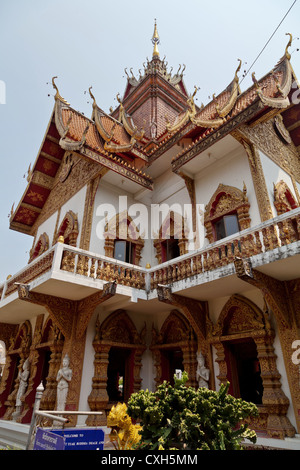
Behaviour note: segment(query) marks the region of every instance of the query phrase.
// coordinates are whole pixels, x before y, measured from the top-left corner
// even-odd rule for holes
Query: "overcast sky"
[[[151,60],[153,47],[151,41],[156,17],[160,40],[159,51],[162,59],[165,55],[169,68],[176,72],[180,64],[186,64],[184,79],[188,92],[193,93],[195,84],[202,89],[197,93],[198,104],[207,103],[211,94],[220,92],[232,81],[239,59],[244,61],[240,75],[242,91],[252,85],[251,74],[254,70],[258,79],[270,71],[283,55],[289,38],[284,33],[292,33],[294,40],[291,48],[292,64],[297,76],[300,77],[300,54],[297,50],[300,46],[300,1],[298,0],[244,80],[242,80],[243,71],[249,69],[294,2],[294,0],[253,0],[248,2],[239,0],[213,0],[209,2],[201,0],[154,0],[147,2],[140,0],[115,0],[110,2],[101,0],[0,0],[0,85],[5,83],[5,104],[0,104],[0,155],[1,159],[0,188],[1,199],[0,210],[0,282],[5,280],[7,275],[16,273],[27,264],[33,240],[31,236],[9,230],[9,214],[13,203],[17,206],[28,183],[23,176],[34,162],[46,130],[54,104],[54,91],[51,84],[52,76],[58,76],[56,83],[62,96],[76,109],[91,117],[92,105],[85,93],[91,85],[98,105],[108,113],[110,106],[115,106],[117,93],[123,94],[126,82],[125,68],[132,69],[137,77],[147,57]]]

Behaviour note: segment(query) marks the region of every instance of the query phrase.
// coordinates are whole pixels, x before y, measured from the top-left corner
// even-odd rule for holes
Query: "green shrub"
[[[229,385],[221,385],[220,390],[217,392],[203,388],[197,390],[192,387],[186,387],[185,384],[188,378],[184,371],[182,379],[178,379],[174,375],[174,388],[166,381],[158,387],[156,393],[145,390],[132,394],[128,402],[127,413],[132,419],[140,421],[142,427],[141,433],[141,448],[150,449],[163,449],[222,450],[242,450],[241,440],[247,439],[256,443],[256,434],[242,421],[251,416],[258,416],[258,411],[255,405],[233,397],[227,393]]]

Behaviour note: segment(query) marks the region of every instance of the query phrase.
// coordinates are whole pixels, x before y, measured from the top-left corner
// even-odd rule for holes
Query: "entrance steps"
[[[255,444],[247,443],[246,442],[247,448],[252,448],[250,447],[261,449],[269,450],[273,449],[278,450],[300,450],[300,434],[297,434],[293,437],[288,437],[284,439],[278,439],[274,438],[262,437],[257,436],[257,440]]]
[[[0,420],[0,448],[8,448],[14,450],[25,450],[27,443],[29,431],[29,424],[23,424],[12,421]]]
[[[15,421],[0,420],[0,448],[8,448],[14,450],[25,450],[28,438],[29,430],[29,425],[13,422]],[[255,449],[262,449],[269,450],[267,449],[296,450],[300,450],[300,434],[296,434],[293,438],[278,439],[274,439],[258,436],[256,444],[246,443],[248,449],[252,448]],[[110,429],[105,426],[102,427],[105,433],[105,437],[104,450],[113,450],[114,448],[109,439],[109,435]]]

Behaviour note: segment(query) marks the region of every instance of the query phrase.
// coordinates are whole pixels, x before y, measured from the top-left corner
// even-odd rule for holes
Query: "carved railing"
[[[300,207],[252,228],[250,228],[214,243],[206,246],[192,253],[180,257],[149,270],[150,280],[150,289],[154,289],[160,284],[169,285],[190,277],[196,275],[224,267],[232,263],[236,257],[243,258],[247,258],[276,249],[300,240]]]
[[[145,289],[145,282],[146,270],[138,266],[118,261],[112,258],[102,256],[98,256],[92,253],[85,252],[68,246],[64,246],[61,263],[61,270],[84,276],[88,278],[97,279],[113,282],[114,281],[118,284],[133,287],[139,289]]]
[[[300,207],[280,216],[209,245],[149,269],[126,263],[104,256],[82,250],[78,248],[59,243],[31,263],[24,269],[6,281],[0,288],[1,300],[17,290],[17,283],[28,284],[49,271],[56,272],[66,272],[81,276],[87,279],[110,281],[114,281],[118,284],[146,291],[147,293],[156,288],[158,284],[169,285],[219,268],[223,268],[231,264],[236,257],[247,258],[280,248],[300,240]]]
[[[18,284],[22,283],[24,284],[28,284],[39,277],[43,274],[51,270],[54,256],[54,249],[51,249],[36,259],[35,262],[30,263],[28,266],[13,276],[9,277],[5,283],[0,286],[0,299],[8,296],[18,290]]]

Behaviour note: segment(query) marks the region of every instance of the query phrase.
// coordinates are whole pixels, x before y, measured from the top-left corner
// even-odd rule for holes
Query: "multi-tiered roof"
[[[154,45],[152,60],[145,63],[137,78],[126,70],[127,80],[123,97],[117,96],[119,104],[117,108],[107,113],[100,108],[90,86],[89,92],[93,100],[92,114],[90,119],[72,108],[59,93],[54,77],[51,81],[56,92],[54,109],[43,141],[35,163],[28,173],[28,184],[21,200],[16,209],[11,211],[10,228],[27,233],[31,232],[53,187],[66,150],[77,154],[108,170],[112,171],[144,188],[152,190],[153,180],[148,174],[151,164],[176,144],[184,140],[189,141],[189,146],[178,147],[171,163],[173,172],[179,172],[187,162],[195,158],[204,150],[242,124],[253,124],[268,116],[280,114],[286,127],[292,122],[299,122],[300,112],[300,104],[292,102],[292,94],[296,92],[294,85],[296,78],[292,69],[288,50],[291,44],[291,36],[284,55],[272,71],[258,81],[253,73],[253,84],[246,92],[241,92],[239,82],[240,61],[231,83],[217,96],[205,106],[197,107],[194,100],[197,90],[196,86],[192,95],[188,94],[183,79],[184,66],[179,68],[175,74],[168,70],[165,58],[161,60],[158,49],[159,40],[156,23],[152,40]],[[299,149],[300,142],[300,128],[294,125],[288,136]]]

